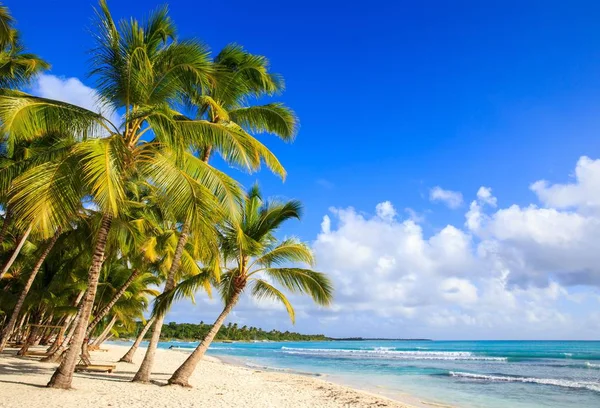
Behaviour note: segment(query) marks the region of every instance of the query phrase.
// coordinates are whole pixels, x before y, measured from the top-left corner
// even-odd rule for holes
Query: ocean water
[[[494,408],[570,407],[587,408],[600,408],[600,341],[365,341],[333,341],[329,342],[299,342],[215,343],[210,349],[210,354],[256,368],[291,371],[323,376],[330,380],[369,390],[392,398],[408,393],[428,401],[467,408],[489,407]],[[161,343],[160,347],[178,347],[183,351],[194,348],[197,343],[173,342]]]

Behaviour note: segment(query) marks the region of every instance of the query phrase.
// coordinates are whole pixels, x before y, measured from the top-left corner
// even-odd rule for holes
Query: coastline
[[[394,400],[371,392],[328,381],[326,377],[320,377],[298,373],[279,372],[235,364],[210,356],[205,357],[190,380],[193,388],[185,388],[173,386],[163,387],[156,385],[165,385],[170,375],[187,357],[187,353],[177,350],[157,349],[153,384],[136,384],[130,382],[141,362],[145,349],[139,349],[133,364],[117,363],[116,371],[111,374],[87,373],[76,373],[73,382],[74,390],[68,391],[44,388],[57,364],[39,362],[39,358],[14,356],[16,349],[7,349],[0,357],[0,408],[20,407],[26,403],[28,408],[96,406],[128,407],[135,408],[184,406],[189,407],[296,407],[300,408],[319,407],[350,407],[428,408],[433,405],[405,394]],[[92,352],[92,362],[113,364],[128,350],[127,346],[111,344],[103,346],[107,352]]]

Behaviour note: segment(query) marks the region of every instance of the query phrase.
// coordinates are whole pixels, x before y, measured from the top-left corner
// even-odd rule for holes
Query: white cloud
[[[462,205],[463,201],[463,197],[461,193],[449,190],[445,190],[438,186],[436,186],[430,190],[429,197],[431,201],[436,202],[442,202],[452,209],[457,209]]]
[[[48,74],[41,74],[36,79],[32,87],[32,93],[41,97],[58,100],[76,105],[102,114],[109,118],[117,127],[119,124],[119,117],[112,108],[102,104],[98,92],[94,89],[85,85],[77,78],[72,77],[66,78]]]
[[[477,193],[477,199],[482,203],[484,203],[489,205],[493,207],[497,207],[497,199],[492,194],[492,190],[488,187],[483,186],[481,187],[480,187]]]
[[[531,185],[531,190],[537,194],[541,202],[546,206],[561,209],[578,208],[583,210],[588,209],[593,209],[597,210],[600,206],[600,160],[593,160],[585,156],[578,160],[575,171],[575,178],[574,183],[550,185],[548,181],[544,180],[537,181]]]
[[[397,213],[395,209],[390,201],[387,201],[377,204],[376,209],[376,213],[378,217],[389,222],[393,221]]]
[[[596,201],[600,204],[600,188],[592,188],[600,179],[600,172],[593,171],[600,162],[582,158],[577,166],[575,183],[567,185],[545,183],[543,191],[538,189],[542,205],[557,204],[556,208],[546,208],[533,204],[524,207],[516,205],[500,208],[489,187],[481,187],[466,213],[465,229],[449,225],[429,236],[412,220],[400,220],[383,216],[393,205],[389,202],[379,203],[373,217],[350,208],[332,210],[337,228],[331,228],[331,222],[322,230],[314,244],[320,270],[330,272],[336,283],[338,315],[337,328],[349,335],[357,326],[351,322],[372,320],[382,333],[391,321],[405,333],[417,336],[450,337],[508,337],[523,338],[594,337],[593,331],[588,327],[589,302],[593,302],[600,287],[600,252],[596,248],[600,238],[600,214],[588,211]],[[565,187],[575,196],[567,206],[564,198],[558,199]],[[439,191],[431,197],[449,197]],[[366,331],[375,329],[368,323]]]

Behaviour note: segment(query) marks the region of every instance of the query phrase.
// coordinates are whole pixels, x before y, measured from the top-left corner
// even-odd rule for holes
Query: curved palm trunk
[[[20,252],[30,233],[32,229],[32,225],[30,225],[21,238],[11,256],[4,266],[0,272],[0,280],[6,274],[16,259]]]
[[[189,379],[193,373],[197,365],[203,357],[208,349],[214,338],[223,324],[226,318],[236,304],[242,291],[238,290],[234,294],[229,302],[218,317],[210,331],[207,334],[203,340],[186,360],[174,373],[168,381],[169,384],[178,385],[189,387]]]
[[[12,220],[12,212],[10,207],[7,207],[6,210],[4,219],[2,227],[0,230],[0,246],[4,241],[8,228]]]
[[[134,269],[134,270],[130,276],[127,280],[119,289],[108,304],[101,310],[89,325],[87,330],[86,337],[89,338],[96,327],[100,322],[109,312],[112,308],[122,296],[131,284],[135,279],[142,272],[138,269]]]
[[[34,267],[21,293],[13,311],[9,321],[2,333],[0,341],[0,352],[3,351],[13,330],[27,295],[35,279],[37,274],[46,258],[55,244],[61,232],[59,228],[56,232],[41,255]]]
[[[62,362],[53,375],[47,386],[49,387],[67,389],[71,388],[72,379],[77,361],[85,335],[96,293],[100,272],[104,258],[106,243],[112,220],[112,215],[108,214],[104,214],[101,221],[101,225],[98,234],[91,265],[88,275],[88,288],[82,303],[81,312],[77,319],[71,345]]]
[[[122,362],[132,363],[133,358],[137,349],[143,340],[144,336],[153,324],[156,317],[153,317],[147,321],[146,325],[145,325],[132,346],[128,351],[119,361]]]
[[[115,314],[113,317],[106,327],[101,333],[95,340],[92,344],[92,345],[97,346],[103,342],[110,333],[117,320],[117,316]]]
[[[135,382],[149,382],[156,350],[160,337],[165,315],[156,317],[153,327],[152,337],[150,341],[143,361],[133,380]],[[179,268],[183,252],[189,233],[189,225],[186,221],[182,226],[182,230],[177,245],[170,270],[169,271],[163,294],[171,290],[175,287],[175,275]]]
[[[54,340],[46,352],[47,352],[49,356],[53,354],[62,344],[64,337],[64,336],[66,329],[65,325],[62,325],[62,326],[59,331]]]

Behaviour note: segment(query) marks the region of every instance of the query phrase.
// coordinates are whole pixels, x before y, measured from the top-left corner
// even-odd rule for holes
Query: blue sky
[[[215,51],[230,42],[240,43],[252,52],[269,56],[273,69],[286,77],[287,90],[280,98],[300,116],[301,128],[297,141],[289,146],[273,138],[264,139],[285,165],[290,175],[284,184],[265,171],[254,176],[236,175],[248,185],[258,178],[267,194],[301,199],[306,206],[305,219],[285,231],[314,242],[321,268],[331,268],[341,289],[345,278],[357,285],[386,259],[399,266],[412,254],[399,251],[393,237],[407,233],[407,222],[415,224],[426,247],[451,225],[468,239],[466,253],[473,259],[452,270],[424,268],[419,261],[409,268],[397,268],[387,275],[388,283],[403,288],[386,301],[407,310],[382,313],[375,294],[368,298],[341,294],[339,307],[332,311],[316,310],[299,300],[306,319],[300,318],[296,329],[338,335],[361,335],[369,310],[378,316],[367,330],[376,335],[450,338],[463,337],[598,337],[590,327],[600,326],[598,284],[600,277],[593,257],[576,267],[567,260],[586,258],[576,243],[596,238],[595,231],[563,232],[559,246],[545,245],[536,231],[570,231],[575,222],[564,215],[580,216],[588,226],[597,222],[596,200],[600,201],[600,184],[595,184],[600,124],[600,4],[590,1],[514,1],[330,2],[232,1],[207,4],[179,0],[171,2],[171,13],[183,37],[198,36]],[[7,1],[28,48],[52,62],[51,76],[77,78],[93,89],[94,81],[87,78],[94,1],[17,1]],[[515,310],[534,305],[566,316],[562,327],[548,331],[557,315],[537,315],[522,327],[536,326],[524,333],[514,314],[488,328],[475,306],[491,303],[487,284],[507,272],[503,290],[515,298]],[[352,230],[368,224],[398,233],[369,251],[363,271],[342,268],[333,254],[349,242],[368,248]],[[235,318],[266,326],[290,328],[276,307],[253,311],[249,300]],[[143,17],[163,1],[108,2],[115,17]],[[200,303],[191,314],[187,306],[174,309],[173,320],[209,320],[217,306]],[[405,282],[410,275],[429,276],[422,286],[447,285],[436,293],[422,293]],[[485,225],[468,225],[469,214],[475,214],[472,203],[488,212]],[[455,292],[464,300],[471,293],[474,286],[477,297],[468,306],[448,296],[444,303],[434,300]],[[432,189],[438,186],[442,192],[460,193],[463,199],[451,205],[447,193],[432,201]],[[476,194],[482,186],[491,188],[495,207]],[[494,255],[501,268],[481,249],[497,243]],[[385,206],[376,211],[376,206],[389,200],[396,214],[391,218]],[[559,261],[540,262],[549,253],[565,254]],[[321,225],[324,215],[330,216],[330,234]],[[537,180],[549,180],[548,186],[529,188]],[[407,302],[409,286],[419,299]],[[565,218],[566,226],[551,220],[554,215]],[[436,252],[431,261],[447,259]],[[348,211],[365,220],[358,223]],[[565,205],[563,194],[574,198]],[[576,178],[576,168],[587,177]],[[506,211],[516,205],[520,213]],[[536,295],[535,290],[555,292]],[[532,204],[537,212],[526,213]],[[579,161],[585,155],[592,161]]]

